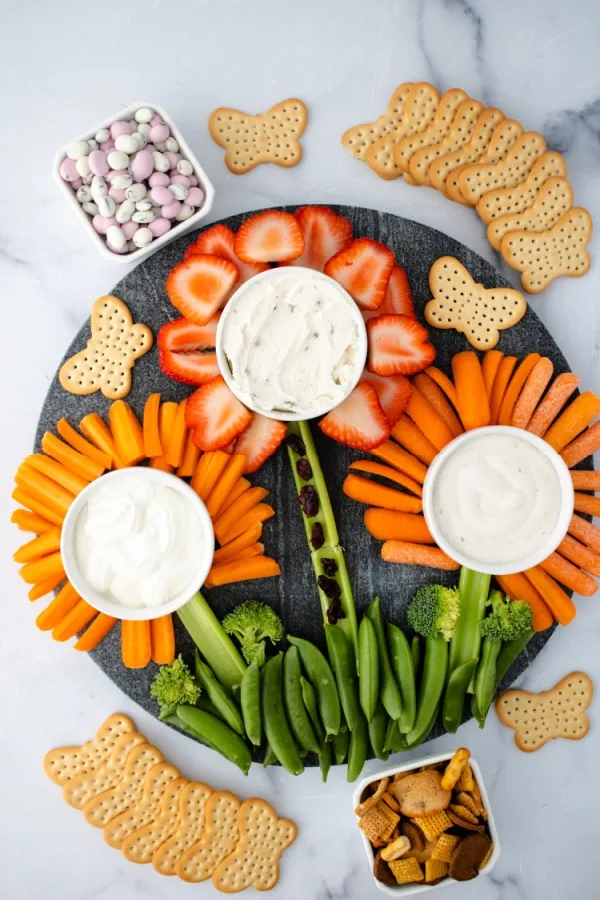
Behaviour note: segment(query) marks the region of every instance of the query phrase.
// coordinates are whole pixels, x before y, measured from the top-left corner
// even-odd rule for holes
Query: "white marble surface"
[[[217,896],[211,885],[192,887],[128,863],[62,801],[59,789],[43,776],[41,760],[48,747],[86,739],[110,711],[125,710],[187,776],[234,789],[243,797],[260,794],[298,822],[300,837],[284,859],[281,882],[272,896],[292,900],[351,900],[378,896],[363,857],[344,771],[333,772],[326,787],[312,771],[295,780],[280,771],[253,769],[247,781],[227,764],[143,714],[86,659],[34,629],[36,613],[9,557],[19,540],[8,520],[10,481],[18,462],[30,449],[38,410],[60,356],[97,296],[111,288],[124,269],[104,261],[94,249],[49,177],[54,148],[95,122],[141,96],[168,108],[206,167],[218,191],[212,218],[280,202],[354,203],[403,214],[444,231],[493,259],[476,215],[430,191],[382,181],[344,152],[338,138],[348,126],[380,115],[395,85],[405,80],[434,79],[439,88],[459,86],[545,134],[550,143],[566,153],[576,199],[600,219],[600,7],[592,0],[525,2],[521,0],[305,0],[297,4],[267,0],[107,1],[98,9],[70,1],[1,4],[0,77],[3,87],[0,265],[3,322],[0,360],[3,426],[0,454],[4,487],[2,575],[0,793],[1,896],[7,900],[80,900]],[[592,731],[582,743],[555,742],[531,757],[519,752],[493,713],[483,733],[472,724],[430,746],[432,752],[466,743],[481,761],[504,849],[494,873],[468,885],[447,887],[444,897],[494,900],[589,900],[600,895],[597,879],[600,733],[597,708],[591,707]],[[219,104],[259,111],[287,96],[300,96],[311,109],[303,164],[292,171],[264,167],[240,179],[229,174],[205,127],[208,113]],[[599,390],[600,279],[597,260],[593,272],[581,281],[563,281],[532,302],[588,388]],[[544,689],[577,667],[600,683],[598,599],[579,600],[577,622],[557,634],[521,682],[530,689]],[[597,235],[589,248],[600,257]]]

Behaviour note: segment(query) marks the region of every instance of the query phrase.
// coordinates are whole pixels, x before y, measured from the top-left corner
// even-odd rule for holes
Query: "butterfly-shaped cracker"
[[[230,108],[219,108],[213,111],[209,118],[209,131],[216,143],[226,150],[225,163],[228,169],[235,174],[243,174],[263,163],[272,163],[284,167],[292,167],[298,164],[302,156],[302,147],[298,140],[305,130],[308,119],[307,107],[298,99],[291,98],[278,103],[263,114],[252,115]]]

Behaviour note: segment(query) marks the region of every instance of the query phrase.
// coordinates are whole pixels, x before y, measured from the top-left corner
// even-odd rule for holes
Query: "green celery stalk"
[[[247,667],[242,657],[229,636],[225,632],[215,614],[204,597],[198,592],[192,599],[177,611],[179,618],[195,644],[223,686],[231,690],[240,683]]]
[[[473,659],[479,659],[481,643],[481,634],[478,623],[484,618],[486,603],[488,598],[491,580],[490,575],[474,571],[462,566],[459,581],[460,613],[455,632],[450,644],[448,671],[449,675],[458,667]],[[472,693],[474,684],[473,678],[468,690]]]
[[[354,601],[343,550],[339,544],[339,537],[326,483],[323,474],[310,428],[309,422],[289,422],[288,427],[288,434],[294,434],[301,438],[306,448],[306,455],[312,470],[312,478],[305,482],[297,473],[296,464],[300,457],[288,446],[288,452],[295,484],[298,493],[304,485],[312,485],[316,490],[319,500],[319,508],[317,514],[309,519],[301,512],[304,527],[311,555],[311,560],[316,577],[325,574],[321,562],[321,558],[332,558],[337,562],[338,570],[334,577],[341,590],[341,607],[345,614],[337,623],[351,642],[356,656],[358,649],[358,628]],[[317,551],[312,549],[310,542],[313,525],[318,522],[322,525],[325,542]],[[317,585],[324,623],[328,625],[327,612],[330,601]]]

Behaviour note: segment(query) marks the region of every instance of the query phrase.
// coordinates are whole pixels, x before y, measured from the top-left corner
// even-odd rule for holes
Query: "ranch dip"
[[[536,553],[546,544],[557,526],[563,504],[561,487],[557,473],[549,458],[535,446],[516,435],[493,434],[494,428],[457,446],[441,464],[432,490],[431,511],[439,530],[448,544],[459,552],[480,563],[482,571],[489,571],[485,565],[506,564]]]
[[[243,402],[260,411],[290,413],[309,418],[340,404],[355,385],[364,364],[360,351],[360,330],[364,328],[359,310],[350,296],[333,280],[315,271],[290,266],[264,273],[241,288],[227,304],[220,345],[234,391]]]

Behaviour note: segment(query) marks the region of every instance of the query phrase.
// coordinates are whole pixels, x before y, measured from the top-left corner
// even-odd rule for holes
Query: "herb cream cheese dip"
[[[307,418],[324,413],[341,403],[356,385],[365,363],[366,341],[364,325],[358,307],[344,289],[329,277],[310,269],[290,266],[271,270],[253,278],[233,295],[223,314],[217,337],[219,360],[225,379],[241,401],[256,411]]]

